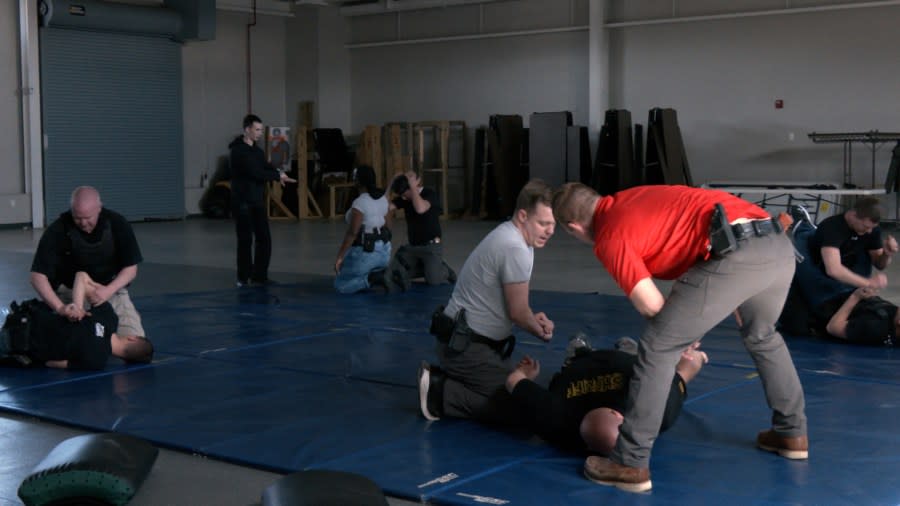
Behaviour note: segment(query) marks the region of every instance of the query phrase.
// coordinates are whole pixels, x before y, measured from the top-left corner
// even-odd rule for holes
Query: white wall
[[[450,119],[466,121],[470,127],[486,125],[491,114],[521,114],[527,125],[530,113],[567,110],[572,111],[576,124],[585,124],[587,120],[587,32],[572,32],[530,36],[354,49],[352,53],[353,109],[353,126],[358,130],[367,124],[378,124],[390,121],[408,121]]]
[[[249,111],[248,95],[246,35],[251,14],[219,10],[217,14],[216,39],[211,41],[189,42],[183,46],[182,57],[183,72],[185,205],[187,214],[199,213],[198,202],[205,188],[200,186],[203,176],[212,177],[222,156],[227,155],[229,142],[241,132],[241,119]],[[285,17],[258,15],[256,25],[251,28],[251,48],[252,110],[268,125],[284,125],[288,118],[285,97],[286,74],[284,52],[286,46]]]
[[[815,144],[806,136],[810,132],[900,131],[900,51],[900,32],[897,28],[900,6],[641,26],[612,30],[610,74],[613,78],[610,107],[631,109],[633,120],[645,124],[649,107],[675,107],[695,183],[715,179],[842,181],[842,153],[840,144]],[[865,145],[853,145],[853,183],[871,186],[871,157]],[[875,184],[883,186],[892,144],[878,151]],[[776,111],[774,100],[783,99],[785,108]]]
[[[349,21],[341,16],[337,8],[321,8],[318,13],[318,81],[317,85],[318,99],[316,105],[315,120],[316,126],[324,128],[341,128],[346,134],[353,131],[351,120],[352,89],[350,53],[344,46],[349,39]]]
[[[5,132],[0,137],[0,224],[30,223],[31,219],[30,200],[25,192],[25,180],[23,162],[21,107],[21,76],[19,60],[19,32],[18,25],[19,15],[18,2],[6,1],[0,3],[0,69],[4,69],[0,74],[0,131]]]
[[[285,87],[286,117],[288,126],[295,129],[298,124],[299,106],[300,102],[309,101],[316,102],[318,91],[318,25],[319,9],[314,7],[296,7],[293,18],[286,18],[286,48],[285,53],[286,83]],[[318,108],[314,102],[314,113]]]
[[[572,111],[576,124],[586,124],[588,117],[588,34],[587,29],[554,33],[537,32],[588,26],[587,3],[583,1],[551,0],[521,0],[377,15],[352,18],[352,80],[353,128],[359,131],[364,125],[395,121],[438,120],[442,119],[463,120],[471,127],[485,125],[492,114],[521,114],[527,126],[530,113],[566,110]],[[366,43],[408,41],[412,43],[370,47]],[[470,37],[463,40],[420,41],[441,38]],[[497,35],[524,32],[528,35],[493,37]]]

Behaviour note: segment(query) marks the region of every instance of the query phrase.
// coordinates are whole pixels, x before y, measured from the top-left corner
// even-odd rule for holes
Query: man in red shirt
[[[791,459],[808,459],[808,446],[804,396],[791,356],[775,325],[787,295],[795,265],[792,243],[782,232],[780,224],[759,207],[725,192],[680,186],[642,186],[601,198],[592,188],[579,183],[567,183],[555,193],[553,203],[553,214],[568,233],[594,247],[594,252],[637,309],[649,321],[640,339],[638,358],[629,390],[630,394],[616,447],[608,458],[593,456],[586,459],[584,473],[590,480],[634,492],[650,490],[649,460],[653,442],[657,437],[674,369],[682,351],[738,308],[742,322],[740,331],[745,346],[756,364],[769,406],[773,411],[772,428],[757,435],[757,447]],[[653,282],[652,278],[676,280],[667,299]]]

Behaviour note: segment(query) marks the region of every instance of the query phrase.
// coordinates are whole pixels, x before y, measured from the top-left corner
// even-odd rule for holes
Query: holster
[[[432,316],[432,320],[430,331],[439,341],[447,344],[448,348],[457,353],[461,353],[467,349],[470,343],[473,332],[468,326],[465,321],[465,309],[461,308],[458,312],[455,317],[451,318],[444,313],[444,306],[442,305],[437,307]]]
[[[724,256],[738,248],[738,244],[730,223],[723,207],[720,203],[717,203],[712,214],[709,227],[710,248],[713,255],[719,257]]]
[[[8,334],[10,354],[27,354],[30,350],[30,341],[31,323],[33,315],[33,311],[38,310],[38,305],[42,303],[36,299],[30,299],[20,304],[16,302],[12,302],[10,306],[10,311],[6,319],[3,324],[3,330]]]
[[[364,233],[364,229],[361,228],[359,233],[356,239],[352,245],[355,246],[362,246],[364,252],[373,252],[374,250],[375,242],[379,241],[388,242],[392,239],[392,234],[387,227],[382,227],[371,233]]]
[[[501,341],[494,340],[480,335],[470,328],[466,321],[464,307],[459,310],[455,317],[451,318],[444,313],[444,306],[439,306],[432,315],[432,323],[429,331],[441,342],[445,343],[450,351],[457,353],[465,351],[472,342],[484,344],[490,347],[505,359],[510,356],[515,346],[515,337],[511,336]]]

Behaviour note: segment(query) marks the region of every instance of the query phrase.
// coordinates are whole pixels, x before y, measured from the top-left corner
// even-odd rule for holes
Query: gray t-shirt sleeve
[[[502,284],[510,284],[528,282],[531,277],[533,262],[533,251],[526,247],[520,247],[516,246],[505,252],[500,252],[501,256],[500,274],[499,277]]]

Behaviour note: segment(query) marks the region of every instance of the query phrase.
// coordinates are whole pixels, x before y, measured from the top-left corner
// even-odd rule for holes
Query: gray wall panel
[[[519,37],[357,49],[352,51],[353,95],[353,124],[356,130],[367,124],[380,124],[385,122],[448,119],[466,121],[470,127],[487,124],[490,114],[521,114],[527,121],[528,114],[538,111],[572,110],[575,124],[585,124],[587,120],[587,31]]]
[[[250,14],[219,10],[217,14],[216,40],[186,43],[182,49],[185,159],[183,189],[187,214],[200,213],[199,201],[221,158],[228,154],[228,143],[241,132],[241,120],[249,107],[247,93],[247,26]],[[296,118],[296,104],[290,105],[286,97],[298,97],[286,93],[286,86],[315,74],[315,59],[309,64],[309,46],[300,42],[297,49],[287,45],[287,20],[283,17],[258,15],[256,27],[251,28],[252,98],[254,112],[270,125],[284,125]],[[309,23],[292,20],[294,30],[307,32],[292,34],[299,41],[314,37],[314,24],[310,34]],[[303,97],[309,97],[309,89],[301,92]]]
[[[479,25],[479,6],[464,6],[450,9],[433,9],[401,12],[399,16],[399,25],[400,39],[412,39],[460,35],[476,33]]]
[[[900,129],[900,106],[896,92],[900,77],[900,31],[895,29],[900,6],[865,9],[642,26],[612,31],[613,47],[610,73],[614,76],[611,107],[631,109],[635,122],[645,123],[648,109],[655,106],[676,108],[694,179],[698,183],[711,179],[833,181],[841,179],[842,155],[840,145],[815,145],[806,137],[810,131],[835,132]],[[854,146],[854,183],[871,185],[871,158],[867,148]],[[876,184],[883,184],[891,150],[882,148],[877,155]],[[784,109],[774,109],[774,100],[783,99]]]
[[[499,31],[497,32],[536,29],[554,27],[564,27],[570,25],[570,0],[549,1],[545,0],[520,0],[513,2],[503,2],[483,4],[484,20],[484,28],[485,32]]]

